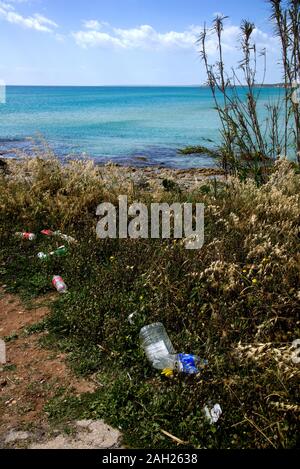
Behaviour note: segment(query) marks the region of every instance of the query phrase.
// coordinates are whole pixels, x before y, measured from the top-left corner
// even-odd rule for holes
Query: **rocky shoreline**
[[[199,183],[209,179],[215,178],[219,179],[224,177],[224,171],[217,168],[203,168],[181,169],[169,168],[158,166],[143,167],[121,166],[110,162],[105,165],[99,166],[99,170],[102,177],[105,180],[112,179],[112,172],[116,178],[122,178],[123,181],[132,181],[137,189],[156,189],[164,187],[166,189],[177,186],[181,189],[186,190],[190,190],[196,187]]]
[[[133,183],[137,189],[149,190],[163,188],[174,188],[176,184],[181,190],[191,190],[205,180],[214,178],[221,179],[224,177],[224,171],[217,168],[192,168],[184,169],[170,168],[162,166],[124,166],[110,161],[105,164],[96,163],[101,179],[107,182],[114,180],[121,180],[124,182]],[[16,160],[15,158],[4,158],[0,156],[0,171],[8,172],[9,161]]]

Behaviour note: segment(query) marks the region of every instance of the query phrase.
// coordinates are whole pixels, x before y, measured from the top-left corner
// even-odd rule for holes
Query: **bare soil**
[[[39,341],[45,332],[28,335],[24,334],[24,328],[37,323],[48,315],[49,309],[45,304],[50,302],[52,295],[40,299],[29,309],[25,308],[17,296],[5,293],[3,289],[0,289],[0,338],[11,338],[6,344],[6,364],[0,366],[0,447],[26,447],[31,443],[33,447],[55,447],[56,440],[59,447],[72,447],[76,448],[85,447],[109,447],[116,444],[120,435],[100,421],[102,433],[98,431],[98,444],[93,434],[95,424],[87,425],[84,433],[79,421],[73,424],[78,427],[78,436],[76,432],[71,439],[52,431],[47,420],[47,416],[44,410],[45,403],[62,388],[76,395],[95,391],[95,383],[75,376],[66,364],[64,354],[53,352],[41,347]],[[89,441],[82,442],[81,434]],[[107,440],[103,432],[109,435]]]

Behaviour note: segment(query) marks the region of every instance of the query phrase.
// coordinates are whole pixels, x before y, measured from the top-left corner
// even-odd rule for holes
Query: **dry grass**
[[[134,182],[122,177],[122,169],[111,167],[104,174],[91,161],[71,161],[64,165],[52,157],[9,162],[9,173],[0,175],[0,201],[2,274],[10,288],[37,294],[51,289],[51,272],[59,268],[70,288],[70,294],[59,300],[48,323],[49,330],[62,341],[67,340],[77,370],[84,373],[100,370],[99,381],[107,380],[99,393],[82,401],[50,406],[50,415],[67,415],[104,416],[113,425],[122,425],[127,439],[132,445],[164,447],[170,444],[169,434],[194,447],[241,447],[245,448],[294,447],[298,442],[297,430],[299,414],[299,365],[291,361],[292,342],[300,337],[299,319],[300,277],[299,234],[300,204],[300,177],[292,164],[285,160],[278,161],[268,182],[259,188],[252,180],[205,181],[193,192],[136,189]],[[181,242],[152,240],[95,241],[96,207],[102,201],[116,202],[119,194],[127,194],[130,199],[148,203],[153,200],[201,202],[205,203],[205,245],[200,251],[187,252]],[[180,376],[169,380],[151,369],[140,352],[136,330],[128,323],[127,318],[135,310],[141,324],[162,320],[178,350],[197,353],[208,358],[210,365],[207,374],[193,381]],[[12,233],[21,229],[39,230],[46,227],[61,229],[74,236],[80,241],[65,260],[42,266],[31,252],[33,248],[13,239]],[[204,422],[202,407],[212,400],[221,404],[224,414],[216,431],[211,431]]]
[[[109,179],[103,180],[98,167],[90,160],[71,160],[63,166],[55,157],[47,155],[35,158],[23,158],[19,160],[8,160],[8,167],[9,175],[0,177],[0,209],[8,217],[17,218],[22,225],[30,225],[34,220],[40,223],[59,226],[63,229],[67,227],[73,227],[95,214],[95,206],[103,200],[116,202],[119,191],[128,192],[128,184],[123,185],[112,167]]]

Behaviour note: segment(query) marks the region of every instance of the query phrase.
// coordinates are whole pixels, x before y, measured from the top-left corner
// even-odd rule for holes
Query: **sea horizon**
[[[142,87],[151,88],[188,88],[192,87],[209,88],[209,85],[205,84],[158,84],[126,84],[128,85],[120,84],[112,85],[96,84],[92,85],[92,84],[35,84],[12,84],[6,83],[5,85],[8,87],[48,87],[57,88],[61,87],[76,88],[100,88],[125,88],[129,87],[144,88]],[[285,84],[278,82],[280,83],[257,83],[254,87],[271,87],[282,86]],[[248,87],[245,83],[244,85],[239,85],[238,88]]]

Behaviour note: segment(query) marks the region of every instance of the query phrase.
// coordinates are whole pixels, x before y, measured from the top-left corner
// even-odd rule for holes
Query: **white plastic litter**
[[[205,416],[211,425],[212,424],[217,423],[222,414],[222,410],[219,404],[215,404],[210,410],[208,406],[206,406],[203,408]]]
[[[38,258],[41,259],[46,259],[48,257],[45,253],[41,252],[40,251],[37,255]]]
[[[131,325],[133,325],[135,322],[135,318],[137,315],[137,313],[135,312],[133,313],[132,313],[128,316],[128,320]]]

